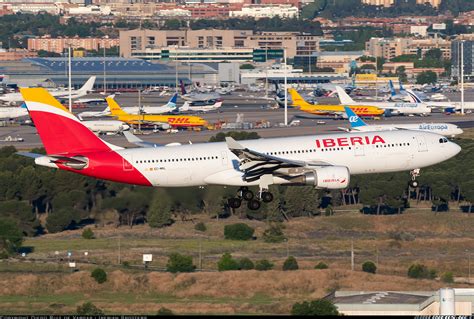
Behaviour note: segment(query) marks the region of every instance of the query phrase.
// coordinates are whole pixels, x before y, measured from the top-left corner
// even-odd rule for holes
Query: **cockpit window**
[[[439,141],[439,143],[447,143],[448,141],[448,139],[446,138],[440,138]]]

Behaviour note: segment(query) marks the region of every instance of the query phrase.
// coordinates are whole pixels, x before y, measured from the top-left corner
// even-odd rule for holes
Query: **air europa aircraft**
[[[127,113],[121,109],[117,102],[111,97],[107,97],[106,100],[112,116],[116,117],[119,120],[125,122],[129,124],[138,124],[139,122],[142,124],[160,124],[164,123],[168,124],[173,127],[184,127],[203,126],[207,124],[205,120],[200,117],[195,116],[173,115],[161,115],[139,114],[131,114]]]
[[[293,102],[292,106],[296,107],[305,112],[318,115],[334,115],[345,116],[345,111],[343,105],[327,105],[311,104],[305,101],[295,89],[289,89],[290,96]],[[381,109],[375,106],[360,105],[356,106],[349,106],[357,115],[362,116],[368,117],[379,116],[384,114],[384,110]]]
[[[19,154],[35,158],[35,164],[60,169],[102,179],[131,184],[162,187],[177,187],[211,185],[240,186],[238,194],[228,202],[231,207],[239,207],[245,199],[250,209],[258,209],[262,202],[269,202],[274,199],[268,187],[273,184],[310,185],[318,188],[339,189],[347,187],[352,174],[389,172],[413,170],[413,176],[421,168],[447,160],[460,152],[461,148],[450,141],[440,142],[440,135],[416,131],[388,131],[356,133],[341,133],[322,135],[274,138],[242,141],[238,142],[228,137],[225,142],[125,149],[105,142],[88,129],[45,90],[41,88],[21,89],[28,110],[46,150],[47,155],[28,153]],[[255,197],[248,186],[259,186],[259,192]]]

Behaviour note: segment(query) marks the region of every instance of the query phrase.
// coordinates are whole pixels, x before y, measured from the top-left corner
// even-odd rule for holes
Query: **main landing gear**
[[[411,177],[411,181],[409,182],[409,186],[413,188],[415,188],[419,186],[419,184],[417,180],[416,179],[419,175],[420,177],[420,169],[415,169],[410,171]]]
[[[247,201],[247,207],[251,210],[258,210],[261,205],[261,201],[267,203],[273,201],[273,195],[266,189],[262,189],[256,197],[253,192],[246,187],[241,187],[238,192],[237,197],[231,198],[228,201],[229,206],[232,208],[239,208],[241,205],[243,200]]]

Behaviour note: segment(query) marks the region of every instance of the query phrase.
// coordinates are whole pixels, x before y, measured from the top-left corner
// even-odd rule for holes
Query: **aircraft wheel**
[[[273,197],[272,193],[268,192],[264,192],[261,194],[261,198],[263,202],[268,203],[272,201],[274,197]]]
[[[242,198],[247,201],[253,200],[254,196],[253,192],[247,189],[243,189],[242,192]]]
[[[259,209],[261,205],[260,201],[256,200],[257,199],[253,199],[249,201],[248,201],[247,205],[250,210],[257,210]]]
[[[242,200],[239,198],[230,198],[228,201],[229,206],[232,208],[236,209],[240,207],[241,205]]]
[[[419,185],[418,181],[414,180],[413,180],[409,182],[409,185],[413,188],[415,188],[419,186]]]

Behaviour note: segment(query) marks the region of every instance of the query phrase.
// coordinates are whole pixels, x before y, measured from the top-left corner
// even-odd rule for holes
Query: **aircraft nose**
[[[123,124],[122,127],[124,131],[127,130],[131,129],[129,128],[131,127],[127,124]]]
[[[462,149],[460,146],[452,142],[450,142],[451,146],[450,144],[452,152],[450,153],[452,153],[450,157],[453,157],[457,155]]]

